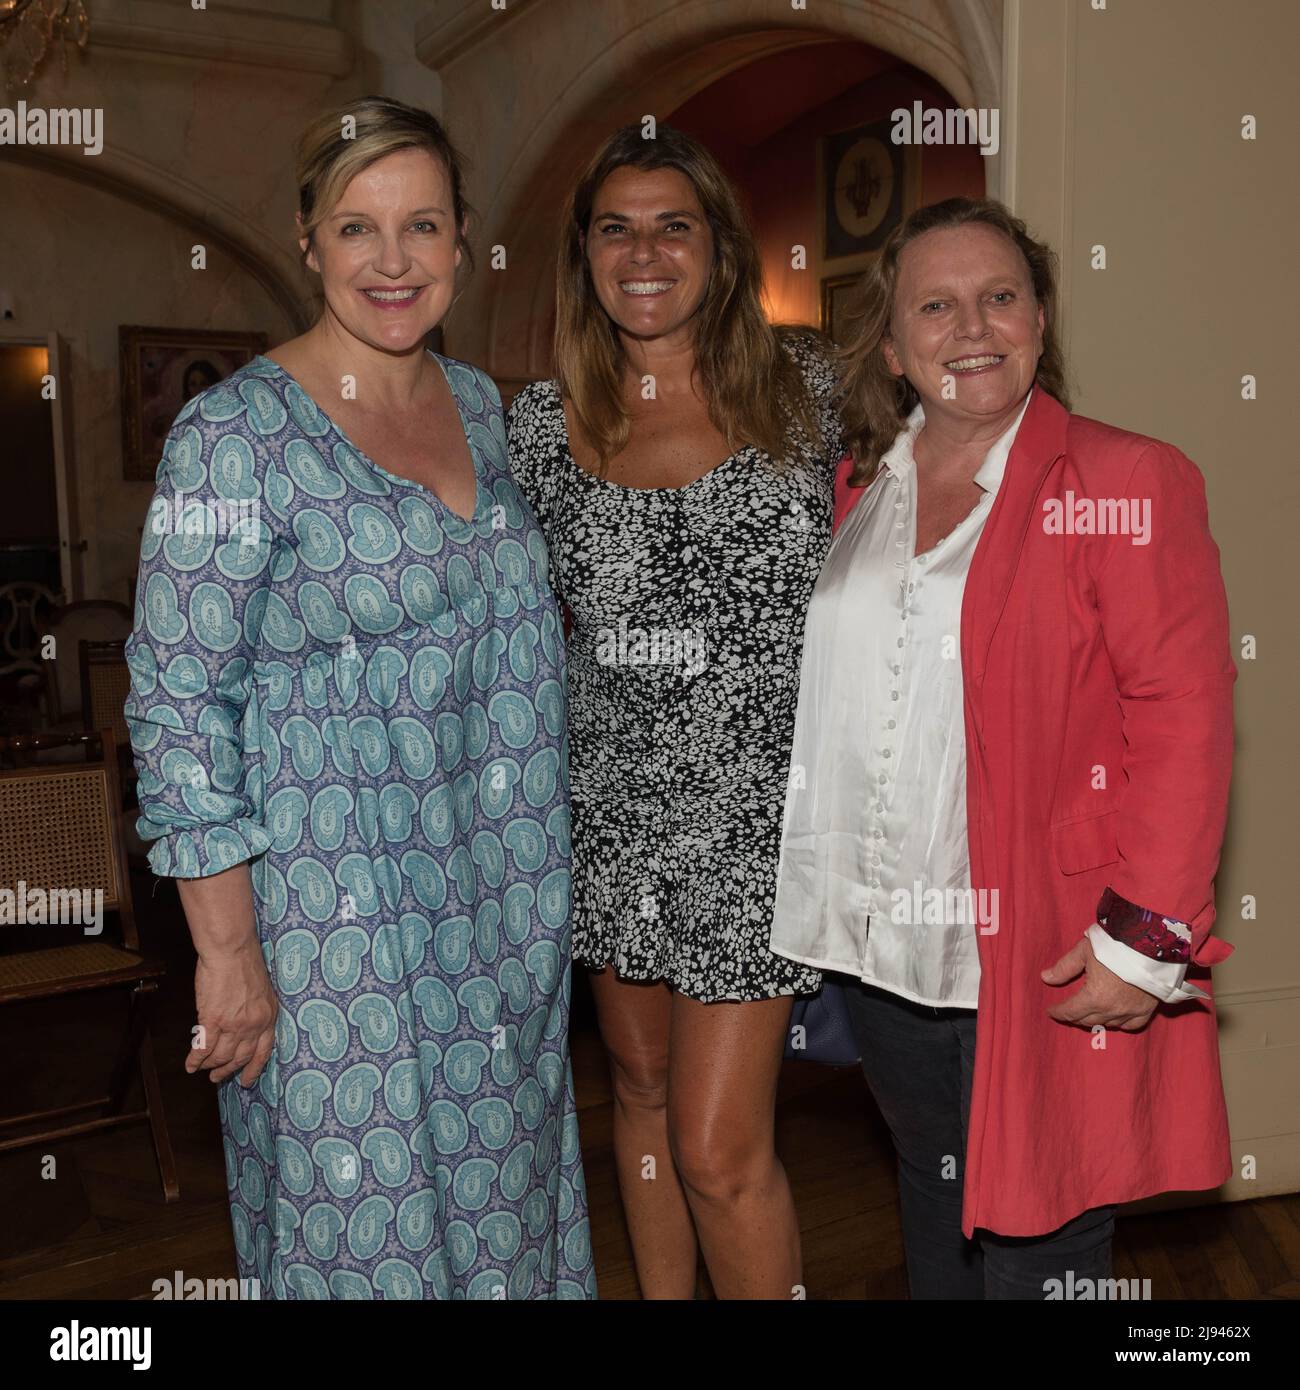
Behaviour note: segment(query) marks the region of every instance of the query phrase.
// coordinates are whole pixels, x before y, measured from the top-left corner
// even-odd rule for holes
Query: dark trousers
[[[1114,1207],[1092,1208],[1054,1232],[1037,1237],[1008,1237],[977,1229],[974,1240],[965,1240],[961,1230],[963,1176],[975,1047],[976,1011],[920,1005],[872,986],[846,980],[845,995],[867,1082],[892,1134],[898,1159],[901,1220],[912,1299],[1043,1299],[1045,1280],[1065,1280],[1068,1269],[1078,1278],[1110,1278]]]

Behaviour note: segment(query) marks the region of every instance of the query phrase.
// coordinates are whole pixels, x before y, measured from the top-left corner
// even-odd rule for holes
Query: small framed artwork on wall
[[[825,277],[821,282],[821,328],[835,344],[841,347],[847,346],[849,332],[852,325],[851,316],[858,308],[857,293],[860,282],[860,274]]]
[[[919,146],[894,143],[891,137],[893,125],[889,118],[822,136],[818,148],[819,158],[818,179],[822,260],[829,271],[832,262],[864,259],[879,251],[891,231],[918,205],[920,167]]]
[[[119,326],[120,391],[125,479],[153,482],[168,431],[185,402],[229,375],[268,347],[265,333]]]

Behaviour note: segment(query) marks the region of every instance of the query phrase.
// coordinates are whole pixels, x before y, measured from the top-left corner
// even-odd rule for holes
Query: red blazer
[[[1213,1003],[1160,1004],[1145,1030],[1097,1033],[1051,1021],[1046,1009],[1079,986],[1045,986],[1038,973],[1071,949],[1092,922],[1103,888],[1191,925],[1194,961],[1187,979],[1209,990],[1209,967],[1233,949],[1209,934],[1214,920],[1213,887],[1225,822],[1233,742],[1228,617],[1217,549],[1209,533],[1203,480],[1194,465],[1172,446],[1071,414],[1041,390],[1034,390],[963,591],[961,630],[967,757],[967,805],[972,887],[998,890],[999,929],[978,939],[981,967],[974,1078],[966,1150],[963,1224],[1013,1236],[1047,1234],[1093,1206],[1131,1201],[1160,1192],[1211,1188],[1227,1180],[1231,1163]],[[1136,545],[1129,534],[1061,534],[1046,522],[1051,501],[1076,518],[1079,499],[1123,499],[1149,502],[1149,544]],[[835,489],[837,526],[861,492],[847,487],[847,460]]]

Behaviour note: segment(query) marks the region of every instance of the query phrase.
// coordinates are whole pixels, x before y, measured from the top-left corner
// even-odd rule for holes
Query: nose
[[[373,262],[375,271],[391,279],[400,279],[407,271],[411,264],[411,256],[403,244],[401,236],[395,233],[380,233],[376,252]]]
[[[976,340],[986,337],[991,331],[984,308],[978,299],[959,304],[955,330],[955,336]]]
[[[639,265],[645,265],[656,260],[658,252],[657,241],[653,232],[643,232],[634,236],[630,254],[631,261]]]

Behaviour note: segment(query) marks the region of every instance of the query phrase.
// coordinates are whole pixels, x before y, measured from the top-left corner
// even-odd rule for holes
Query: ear
[[[319,273],[319,268],[314,250],[311,246],[310,238],[303,234],[303,221],[301,213],[295,213],[295,221],[299,235],[298,239],[300,250],[306,257],[306,263],[311,270]]]
[[[894,375],[900,377],[904,375],[904,369],[895,349],[892,337],[887,336],[881,340],[881,351],[889,371]]]

